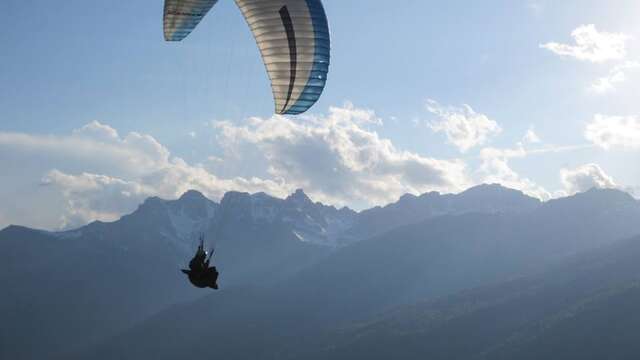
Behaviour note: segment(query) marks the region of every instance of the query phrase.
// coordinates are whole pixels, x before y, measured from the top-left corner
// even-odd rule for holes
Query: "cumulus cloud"
[[[636,69],[640,67],[640,62],[632,61],[627,61],[622,64],[618,65],[611,69],[608,75],[597,79],[589,88],[593,93],[601,94],[609,92],[615,90],[616,86],[626,81],[628,71],[631,70]]]
[[[541,141],[540,137],[537,134],[533,128],[530,128],[525,134],[522,139],[522,142],[527,144],[531,144],[540,143]]]
[[[78,168],[83,168],[90,172],[99,172],[108,168],[113,173],[139,176],[155,169],[169,162],[169,151],[152,137],[134,132],[129,133],[124,137],[120,137],[116,130],[95,120],[67,136],[48,136],[0,132],[0,147],[4,148],[7,153],[22,157],[27,162],[31,164],[45,160],[52,164],[63,163]]]
[[[394,200],[404,193],[420,193],[433,190],[452,191],[463,189],[468,183],[465,164],[459,160],[444,160],[431,158],[398,149],[390,140],[382,138],[370,127],[381,123],[373,111],[354,108],[350,103],[342,107],[331,107],[327,116],[308,117],[298,121],[279,116],[266,119],[253,118],[246,124],[240,126],[227,121],[218,122],[219,139],[229,153],[247,152],[249,147],[262,156],[271,176],[303,188],[318,199],[336,204],[353,203],[365,205],[379,204]]]
[[[226,121],[215,122],[214,130],[225,155],[202,159],[205,164],[191,164],[175,156],[152,136],[133,132],[123,135],[108,125],[94,121],[66,135],[40,135],[0,132],[0,168],[7,169],[3,179],[5,186],[0,189],[0,202],[20,205],[11,207],[12,214],[3,214],[3,226],[9,222],[51,229],[79,226],[93,220],[111,221],[132,210],[149,195],[175,199],[189,189],[197,189],[216,201],[227,191],[265,192],[282,198],[301,186],[316,199],[336,205],[370,206],[393,201],[406,192],[419,193],[434,190],[451,192],[462,190],[470,185],[465,163],[459,159],[446,160],[431,158],[397,148],[390,140],[380,137],[374,129],[383,123],[374,112],[347,104],[342,107],[332,107],[327,115],[302,117],[295,120],[277,115],[270,118],[251,118],[239,125]],[[226,178],[218,175],[206,165],[224,166],[229,165]],[[246,163],[250,165],[249,176],[240,176],[233,169]]]
[[[576,44],[564,44],[556,42],[548,42],[539,46],[561,56],[574,58],[578,60],[599,63],[611,60],[618,60],[626,58],[626,42],[630,37],[622,33],[599,32],[594,24],[583,25],[575,29],[571,34]]]
[[[609,116],[600,114],[596,114],[591,122],[586,126],[585,133],[585,137],[594,144],[606,150],[614,148],[619,148],[636,150],[640,148],[640,118],[631,116],[624,117],[622,116]]]
[[[171,156],[170,151],[151,136],[132,132],[123,136],[107,125],[94,121],[65,136],[48,136],[17,133],[0,133],[0,166],[6,170],[6,187],[0,190],[0,197],[6,203],[21,204],[30,209],[46,209],[47,213],[56,214],[56,218],[44,218],[38,215],[37,210],[20,212],[7,217],[9,221],[32,226],[51,228],[77,226],[92,220],[113,220],[124,213],[132,211],[147,196],[155,195],[173,199],[190,189],[195,189],[214,199],[219,199],[225,191],[234,190],[254,192],[265,191],[282,197],[293,189],[284,184],[269,179],[236,177],[220,178],[198,165],[189,164],[179,157]],[[10,189],[24,189],[19,191]]]
[[[531,127],[525,134],[520,142],[516,143],[513,147],[506,148],[486,147],[481,149],[479,154],[480,164],[476,172],[478,182],[487,183],[498,183],[504,186],[520,190],[529,195],[543,200],[566,195],[566,191],[551,192],[546,189],[532,180],[516,172],[511,166],[511,162],[516,159],[523,159],[531,156],[576,151],[592,147],[592,145],[572,145],[560,146],[549,144],[542,144],[541,140]]]
[[[457,147],[461,152],[465,152],[474,147],[485,144],[491,136],[498,134],[502,131],[501,127],[493,120],[489,118],[484,114],[476,113],[469,105],[465,105],[461,108],[449,107],[443,107],[434,100],[428,99],[427,106],[428,111],[438,116],[439,120],[428,125],[434,132],[444,132],[449,142]]]
[[[67,207],[60,217],[60,228],[67,228],[83,224],[98,219],[105,221],[112,221],[117,219],[120,215],[133,209],[147,197],[154,194],[154,190],[136,182],[128,181],[103,175],[84,173],[77,175],[70,175],[54,169],[48,172],[42,179],[42,185],[58,187],[67,201]]]
[[[512,159],[519,158],[524,158],[532,153],[525,149],[522,142],[515,147],[503,149],[490,147],[481,149],[480,154],[481,164],[478,171],[482,183],[497,183],[507,187],[520,190],[526,194],[544,200],[551,198],[551,194],[545,189],[531,180],[522,176],[512,169],[509,163]]]
[[[596,79],[593,83],[589,88],[593,93],[601,94],[609,92],[614,90],[617,84],[624,82],[626,80],[626,76],[624,71],[616,71],[612,70],[607,76]]]
[[[540,138],[531,128],[513,148],[483,147],[479,154],[480,165],[470,174],[465,161],[458,159],[439,159],[401,149],[376,131],[383,122],[372,110],[357,108],[348,103],[341,107],[331,107],[326,115],[308,116],[292,118],[275,115],[269,118],[252,117],[241,122],[217,121],[210,125],[224,154],[203,156],[203,165],[190,163],[175,156],[152,136],[133,132],[124,135],[108,125],[94,121],[66,135],[40,135],[0,132],[0,168],[4,169],[0,202],[13,205],[2,210],[0,227],[10,222],[52,229],[78,226],[93,220],[111,221],[132,210],[148,196],[176,198],[189,189],[197,189],[216,201],[227,191],[265,192],[282,197],[301,187],[315,199],[335,205],[348,205],[360,208],[387,203],[406,193],[418,194],[430,191],[457,192],[477,183],[498,183],[546,200],[552,195],[532,180],[517,173],[511,166],[511,162],[534,154],[574,150],[581,147],[539,146]],[[459,126],[464,130],[447,130],[453,142],[458,141],[462,150],[486,142],[489,136],[500,130],[496,123],[467,107],[460,109],[445,109],[433,102],[429,105],[441,118],[441,122],[480,123],[485,130],[469,129],[468,124]],[[587,129],[587,137],[602,147],[635,144],[640,137],[640,122],[633,118],[615,118],[598,116]],[[568,183],[582,183],[578,176],[566,170],[563,176]],[[215,173],[215,168],[224,168],[225,177]],[[600,183],[606,183],[607,176],[600,176]]]
[[[87,173],[75,174],[67,174],[55,169],[47,173],[43,178],[41,185],[54,187],[61,192],[66,202],[66,206],[60,217],[60,228],[76,227],[87,223],[93,220],[112,221],[118,219],[121,215],[132,211],[145,199],[150,196],[160,196],[166,198],[175,198],[187,191],[193,189],[199,190],[212,199],[220,199],[224,192],[234,190],[238,191],[257,192],[262,191],[281,196],[288,194],[292,190],[284,185],[263,179],[255,178],[247,179],[240,177],[229,179],[223,179],[219,178],[200,167],[190,165],[180,159],[174,159],[170,166],[165,167],[135,180],[127,180],[104,175]]]
[[[562,169],[560,174],[562,183],[564,186],[567,193],[573,194],[586,191],[593,188],[614,188],[617,186],[613,179],[608,175],[604,171],[599,165],[591,163],[592,164],[586,164],[573,169]]]

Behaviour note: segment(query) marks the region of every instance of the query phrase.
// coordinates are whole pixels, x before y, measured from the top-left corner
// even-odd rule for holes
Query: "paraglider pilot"
[[[209,288],[218,289],[217,280],[219,274],[214,266],[209,266],[213,251],[212,249],[209,255],[204,249],[204,236],[200,236],[200,245],[199,245],[196,253],[189,263],[189,270],[183,269],[181,271],[186,274],[193,285],[199,288]]]

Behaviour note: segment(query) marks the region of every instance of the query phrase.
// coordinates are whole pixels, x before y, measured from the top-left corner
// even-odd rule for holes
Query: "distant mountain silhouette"
[[[199,356],[207,352],[214,341],[219,352],[229,359],[254,358],[323,358],[359,356],[374,357],[367,349],[375,349],[388,358],[392,355],[370,344],[376,343],[393,351],[395,338],[370,330],[393,329],[395,318],[377,314],[403,312],[405,308],[428,299],[454,299],[467,289],[480,287],[479,294],[486,293],[488,303],[500,304],[503,294],[515,284],[528,284],[535,281],[552,289],[572,291],[572,282],[564,282],[561,271],[542,276],[540,280],[513,280],[561,264],[576,255],[602,246],[616,249],[616,241],[640,232],[640,207],[637,201],[626,194],[613,190],[594,190],[537,205],[527,211],[467,213],[433,217],[416,224],[402,226],[372,238],[337,250],[294,275],[266,288],[233,289],[167,310],[81,355],[97,359],[104,354],[124,359],[138,358],[144,354],[158,359]],[[490,349],[458,340],[462,348],[452,352],[452,358],[483,354],[497,345],[479,337],[478,344],[491,344]],[[452,305],[454,313],[439,316],[449,319],[483,304],[457,304],[452,300],[442,300],[438,306]],[[586,255],[587,260],[577,262],[576,272],[585,264],[607,262],[607,250]],[[544,296],[556,296],[550,292],[521,305],[540,306],[531,309],[531,320],[544,310]],[[435,344],[447,349],[444,339],[456,339],[454,330],[435,335]],[[486,323],[468,324],[470,333],[473,325],[480,329],[493,324],[491,317],[484,317]],[[505,308],[492,315],[498,317],[503,310],[507,321],[519,312]],[[399,333],[416,331],[420,335],[426,329],[397,327]],[[576,292],[573,299],[589,300],[589,293]],[[507,285],[497,285],[495,294],[485,285],[502,283]],[[429,351],[413,348],[422,359]],[[560,293],[555,301],[562,303],[568,294]],[[620,257],[634,252],[620,248]],[[399,317],[411,319],[410,312]],[[180,337],[180,342],[165,341]],[[515,351],[505,347],[504,354]],[[632,268],[630,277],[636,276]]]
[[[202,296],[202,292],[193,289],[179,269],[185,267],[196,248],[197,236],[202,232],[206,234],[207,246],[216,248],[214,259],[221,273],[220,285],[224,287],[243,284],[267,285],[283,279],[327,254],[332,246],[318,243],[332,241],[333,232],[349,223],[355,212],[310,202],[300,190],[285,201],[262,194],[227,193],[220,204],[210,201],[197,191],[188,191],[179,199],[169,201],[154,197],[148,199],[133,213],[111,223],[95,222],[75,230],[60,232],[50,232],[12,226],[0,231],[0,262],[3,266],[0,276],[0,288],[5,289],[0,300],[0,312],[11,315],[11,332],[5,332],[0,340],[0,358],[14,359],[52,356],[85,347],[125,329],[168,306]],[[25,346],[34,343],[39,346]]]
[[[475,186],[459,194],[446,194],[442,195],[437,192],[432,192],[417,196],[407,194],[401,197],[398,202],[382,207],[376,207],[364,211],[359,214],[354,225],[344,236],[348,239],[361,239],[380,234],[400,226],[419,222],[436,216],[447,215],[456,215],[475,212],[480,213],[522,213],[531,211],[542,205],[539,200],[528,196],[519,191],[503,187],[496,184]]]
[[[297,303],[322,304],[326,311],[314,310],[318,317],[326,318],[339,313],[341,317],[364,317],[388,307],[411,302],[427,297],[441,296],[467,288],[504,280],[540,270],[567,256],[608,244],[640,233],[640,203],[627,194],[614,190],[592,190],[572,197],[547,202],[527,212],[467,213],[460,215],[448,215],[432,218],[419,223],[399,227],[380,235],[345,248],[302,272],[285,286],[300,292],[295,298]]]

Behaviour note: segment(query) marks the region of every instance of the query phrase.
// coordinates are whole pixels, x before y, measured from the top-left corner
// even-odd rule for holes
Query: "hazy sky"
[[[328,85],[320,101],[303,117],[274,117],[271,89],[253,38],[233,0],[221,0],[184,43],[165,43],[162,38],[162,0],[98,1],[4,0],[0,20],[5,30],[0,33],[0,225],[14,223],[52,229],[79,225],[94,219],[110,220],[133,209],[146,196],[176,197],[192,187],[217,200],[228,190],[263,191],[281,197],[302,186],[314,200],[360,208],[395,201],[402,193],[456,192],[481,182],[498,182],[544,199],[565,195],[594,186],[615,186],[633,191],[640,181],[640,25],[638,1],[511,1],[362,1],[324,0],[332,35],[332,60]]]

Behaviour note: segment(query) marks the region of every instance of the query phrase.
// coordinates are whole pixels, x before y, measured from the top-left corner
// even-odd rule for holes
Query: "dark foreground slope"
[[[448,344],[459,344],[461,356],[472,356],[495,350],[512,336],[513,330],[562,311],[565,298],[572,294],[569,305],[589,300],[615,273],[599,283],[576,283],[574,293],[561,293],[573,289],[571,279],[591,279],[582,275],[580,264],[590,265],[590,261],[579,262],[564,269],[544,277],[513,282],[493,288],[483,288],[469,299],[464,294],[435,302],[435,308],[415,308],[421,315],[409,313],[398,318],[409,320],[396,326],[397,318],[370,321],[379,313],[425,299],[446,296],[471,288],[505,281],[544,269],[573,254],[613,243],[619,238],[640,232],[636,220],[640,217],[635,200],[619,192],[595,191],[570,198],[551,202],[527,214],[469,214],[434,218],[421,223],[398,228],[383,235],[342,249],[290,279],[265,289],[223,291],[193,303],[172,308],[86,353],[80,357],[136,359],[143,353],[161,359],[204,356],[212,349],[228,359],[244,358],[277,359],[317,355],[331,357],[372,356],[367,349],[391,356],[382,350],[401,348],[413,349],[401,355],[438,353],[435,349],[441,345],[443,354],[449,351]],[[434,328],[434,349],[410,347],[430,343],[421,335]],[[609,264],[605,250],[592,255],[595,263]],[[633,248],[614,251],[614,258],[633,253]],[[347,329],[335,337],[326,335],[337,328]],[[539,307],[549,296],[549,309]],[[505,315],[504,325],[492,319]],[[398,344],[393,343],[395,335],[407,333],[408,337],[398,336]],[[635,267],[627,273],[620,272],[633,279]],[[484,328],[496,326],[495,335]],[[425,320],[412,327],[414,318]],[[353,321],[368,325],[353,327]],[[447,328],[458,321],[464,325]],[[499,309],[499,304],[513,304]],[[429,322],[432,313],[437,321]],[[532,298],[520,297],[531,293]]]
[[[538,276],[520,279],[489,287],[484,287],[428,302],[400,308],[377,319],[337,331],[304,350],[301,358],[318,359],[459,359],[636,359],[640,351],[640,345],[637,341],[640,331],[640,237],[577,257]]]

